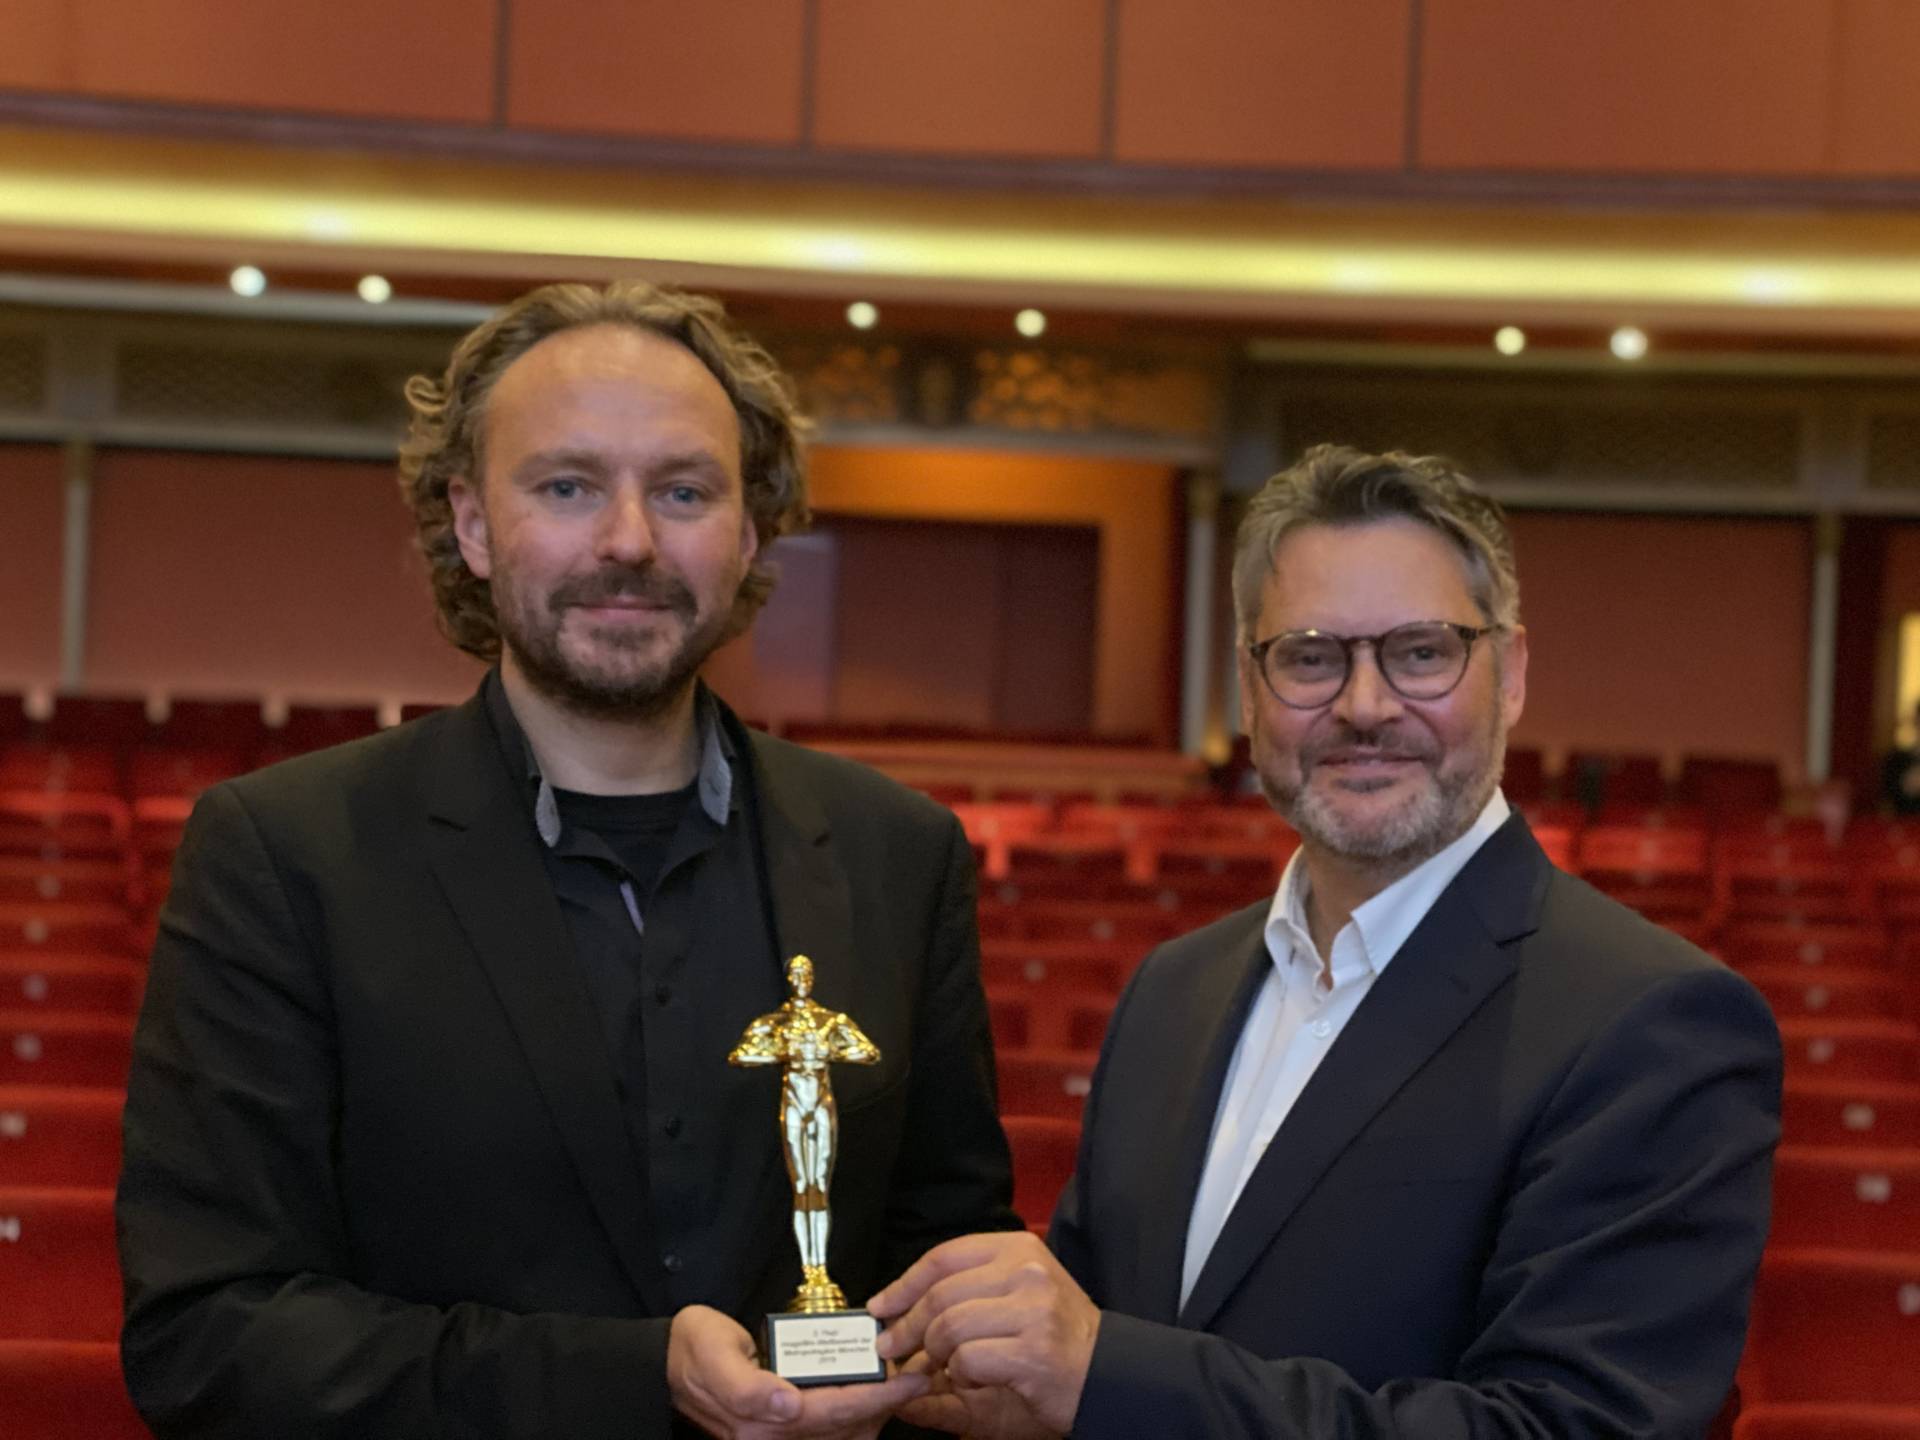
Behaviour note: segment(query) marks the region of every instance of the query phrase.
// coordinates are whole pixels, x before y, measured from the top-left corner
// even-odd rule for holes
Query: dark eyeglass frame
[[[1247,651],[1271,696],[1279,703],[1293,710],[1321,709],[1337,700],[1350,682],[1354,671],[1354,647],[1364,644],[1373,648],[1375,665],[1384,683],[1403,699],[1426,704],[1446,698],[1460,685],[1471,663],[1474,645],[1479,639],[1508,629],[1499,623],[1477,627],[1441,620],[1410,621],[1373,636],[1346,636],[1314,629],[1283,631],[1249,646]],[[1406,692],[1393,680],[1380,660],[1382,642],[1404,630],[1438,628],[1452,631],[1465,645],[1459,672],[1445,689],[1433,694],[1414,695]],[[1266,664],[1267,654],[1277,642],[1306,638],[1333,641],[1341,647],[1344,667],[1338,686],[1323,700],[1301,705],[1281,695]]]

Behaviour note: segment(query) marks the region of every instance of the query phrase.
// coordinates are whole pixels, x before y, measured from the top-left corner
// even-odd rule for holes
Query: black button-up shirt
[[[648,1178],[655,1241],[677,1306],[695,1301],[726,1306],[730,1296],[718,1292],[740,1281],[732,1261],[745,1236],[764,1233],[759,1182],[765,1149],[775,1143],[772,1094],[763,1077],[738,1072],[726,1060],[747,1020],[777,1008],[785,993],[775,946],[748,766],[740,763],[718,705],[703,686],[696,700],[702,760],[695,781],[683,791],[641,796],[597,796],[558,791],[543,776],[496,673],[487,682],[487,705],[507,762],[525,786],[576,964],[596,1005],[635,1148]],[[765,1134],[749,1137],[726,1133],[739,1122],[738,1086],[760,1080],[751,1113],[764,1116]]]

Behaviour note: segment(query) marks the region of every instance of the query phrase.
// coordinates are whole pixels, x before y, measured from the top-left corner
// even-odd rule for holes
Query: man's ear
[[[1525,626],[1516,624],[1504,638],[1501,672],[1502,684],[1501,703],[1506,724],[1509,729],[1518,722],[1524,709],[1526,690],[1528,654],[1527,633]]]
[[[1235,655],[1238,678],[1237,690],[1241,734],[1250,736],[1255,733],[1257,718],[1255,710],[1259,698],[1255,688],[1263,683],[1245,645],[1236,643]]]
[[[743,566],[751,566],[759,551],[759,539],[754,517],[750,509],[743,506],[741,544],[741,558]]]
[[[448,485],[448,499],[453,512],[455,537],[464,560],[473,574],[482,579],[490,578],[491,562],[490,538],[484,504],[478,486],[464,476],[457,476]]]

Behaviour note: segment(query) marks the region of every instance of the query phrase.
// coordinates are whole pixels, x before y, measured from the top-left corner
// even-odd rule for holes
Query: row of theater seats
[[[1913,970],[1901,941],[1908,867],[1920,868],[1920,832],[1860,824],[1834,843],[1812,826],[1784,820],[1717,828],[1686,812],[1655,812],[1597,826],[1575,812],[1538,810],[1535,829],[1558,858],[1722,953],[1751,976],[1780,1011],[1790,1062],[1778,1229],[1756,1305],[1755,1343],[1744,1376],[1753,1406],[1741,1424],[1755,1437],[1841,1434],[1804,1406],[1839,1405],[1840,1423],[1900,1424],[1899,1404],[1920,1405],[1920,1391],[1885,1374],[1920,1375],[1920,1237],[1914,1233],[1915,1148],[1920,1132]],[[110,1362],[119,1295],[111,1248],[110,1190],[118,1154],[117,1118],[151,924],[188,796],[160,796],[143,831],[138,798],[100,794],[100,810],[70,804],[88,792],[39,790],[39,805],[0,806],[0,1435],[137,1435]],[[1021,1214],[1041,1229],[1071,1168],[1080,1112],[1109,1010],[1131,969],[1153,944],[1267,895],[1295,838],[1264,809],[1236,805],[1089,806],[957,805],[982,859],[981,932]],[[1843,1348],[1821,1360],[1785,1350],[1811,1345]],[[105,1408],[79,1428],[61,1428],[90,1405]]]

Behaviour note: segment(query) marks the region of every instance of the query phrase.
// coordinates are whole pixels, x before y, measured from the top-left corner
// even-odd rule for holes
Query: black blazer
[[[216,786],[197,805],[179,854],[135,1042],[118,1213],[127,1302],[122,1356],[134,1401],[162,1437],[635,1437],[670,1433],[664,1361],[672,1298],[650,1231],[645,1161],[630,1140],[604,1040],[543,866],[528,793],[514,782],[478,699],[372,738]],[[780,953],[807,952],[820,964],[819,999],[851,1013],[883,1051],[884,1063],[835,1073],[842,1137],[833,1187],[832,1274],[857,1301],[943,1238],[1013,1224],[1008,1153],[995,1111],[987,1017],[979,980],[971,852],[951,813],[864,768],[735,728],[754,781]],[[739,1137],[727,1183],[757,1187],[764,1216],[702,1299],[753,1324],[789,1299],[800,1277],[772,1083],[714,1057],[714,1117]]]
[[[1231,1437],[1692,1437],[1704,1432],[1732,1381],[1767,1223],[1781,1076],[1778,1030],[1754,990],[1708,957],[1552,867],[1517,815],[1483,845],[1422,921],[1343,1030],[1251,1176],[1183,1307],[1178,1297],[1188,1219],[1228,1062],[1267,960],[1264,902],[1159,948],[1138,972],[1114,1016],[1086,1115],[1078,1170],[1054,1223],[1052,1245],[1106,1313],[1075,1427],[1076,1436]]]

